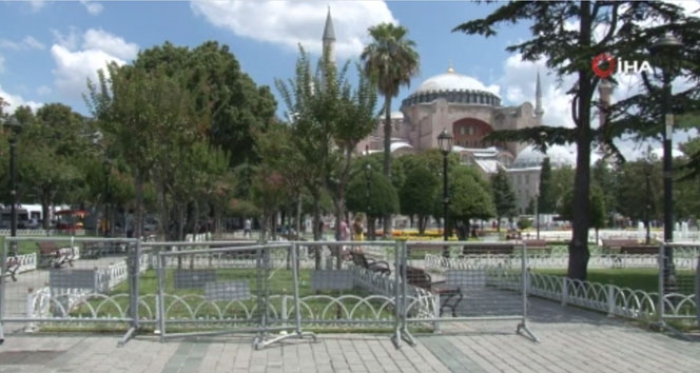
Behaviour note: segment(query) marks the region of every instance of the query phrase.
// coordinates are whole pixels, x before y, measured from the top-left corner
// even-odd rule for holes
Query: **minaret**
[[[334,51],[336,38],[335,37],[334,29],[331,14],[330,6],[329,6],[323,35],[322,39],[323,43],[323,54],[325,57],[327,52],[331,63],[335,63],[335,55]]]
[[[539,120],[541,125],[541,120],[543,116],[544,112],[543,108],[542,107],[542,93],[540,75],[539,71],[537,72],[536,89],[536,103],[535,112],[534,110],[535,115]]]
[[[599,126],[602,130],[606,123],[606,110],[610,107],[611,103],[611,95],[613,90],[613,86],[611,82],[606,79],[602,79],[599,84],[598,88],[599,98],[599,104],[598,102],[599,110]],[[598,153],[605,158],[608,154],[609,156],[609,151],[606,146],[602,145],[601,146]]]

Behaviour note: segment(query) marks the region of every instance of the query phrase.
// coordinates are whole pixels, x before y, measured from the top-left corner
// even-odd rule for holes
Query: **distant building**
[[[536,87],[535,106],[528,101],[516,106],[502,106],[500,97],[487,89],[485,85],[475,78],[457,73],[450,65],[446,72],[429,78],[420,84],[417,89],[402,102],[400,111],[392,113],[392,128],[391,151],[395,157],[438,147],[437,136],[445,129],[453,134],[454,140],[453,152],[458,154],[463,164],[475,166],[488,178],[502,168],[507,171],[517,195],[517,206],[522,214],[538,192],[541,165],[545,155],[526,144],[514,142],[489,143],[483,140],[487,135],[498,130],[529,128],[543,126],[542,90],[539,72],[534,83]],[[382,152],[384,148],[384,125],[382,117],[373,133],[358,144],[356,151],[363,155],[368,148],[370,153]],[[553,146],[546,150],[553,168],[575,165],[575,155],[565,147]],[[334,54],[335,35],[331,15],[329,10],[322,40],[324,53]]]

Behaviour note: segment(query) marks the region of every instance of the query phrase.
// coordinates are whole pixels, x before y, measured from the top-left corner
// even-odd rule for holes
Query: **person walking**
[[[252,235],[252,222],[250,218],[247,218],[244,223],[244,237],[251,237]]]

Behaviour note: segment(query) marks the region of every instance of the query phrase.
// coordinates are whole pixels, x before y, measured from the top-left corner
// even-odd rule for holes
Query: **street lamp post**
[[[449,240],[448,235],[449,203],[450,203],[448,191],[448,156],[452,150],[453,142],[453,137],[445,128],[437,137],[439,147],[443,154],[443,202],[444,206],[443,217],[443,238],[446,242]],[[449,247],[446,245],[443,249],[443,255],[445,258],[449,258]]]
[[[536,226],[536,239],[539,240],[540,238],[540,208],[539,210],[540,198],[541,197],[538,193],[535,197],[535,202],[534,206],[535,210]]]
[[[673,231],[674,227],[673,208],[672,150],[673,120],[673,114],[671,111],[671,101],[672,89],[671,85],[672,77],[674,72],[668,64],[665,63],[661,65],[663,83],[662,94],[662,101],[663,129],[662,133],[663,145],[663,184],[664,214],[664,242],[667,244],[664,249],[664,287],[669,291],[673,291],[675,287],[674,279],[673,250],[669,244],[673,242]],[[667,34],[650,47],[650,52],[661,59],[667,60],[674,64],[676,52],[682,48],[683,44],[671,34]]]
[[[17,197],[16,170],[16,148],[18,140],[18,136],[22,128],[21,123],[13,116],[4,122],[4,127],[12,132],[9,140],[10,148],[10,191],[11,213],[11,236],[16,238],[17,232],[17,210],[16,210],[18,202]],[[11,255],[13,256],[17,254],[16,246],[16,242],[13,242],[11,248]]]
[[[367,206],[366,204],[367,224],[367,239],[370,240],[372,236],[372,231],[370,227],[371,221],[371,217],[370,219],[371,213],[371,177],[372,167],[370,163],[367,163],[365,168],[366,186],[367,186],[366,190]]]
[[[650,178],[651,180],[650,169],[651,165],[647,163],[647,167],[645,171],[646,195],[646,206],[645,210],[646,230],[646,240],[645,238],[646,245],[649,245],[651,240],[650,229],[651,202],[651,189]]]
[[[105,222],[104,227],[104,237],[108,238],[110,235],[110,227],[112,224],[112,220],[110,214],[111,210],[110,206],[111,200],[110,178],[112,162],[108,159],[104,159],[103,163],[105,175],[105,183],[104,218]]]

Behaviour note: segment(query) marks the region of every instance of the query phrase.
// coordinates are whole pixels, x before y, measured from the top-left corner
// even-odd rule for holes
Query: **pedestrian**
[[[252,235],[252,223],[250,219],[251,218],[246,218],[245,222],[244,223],[244,237],[251,237]]]

